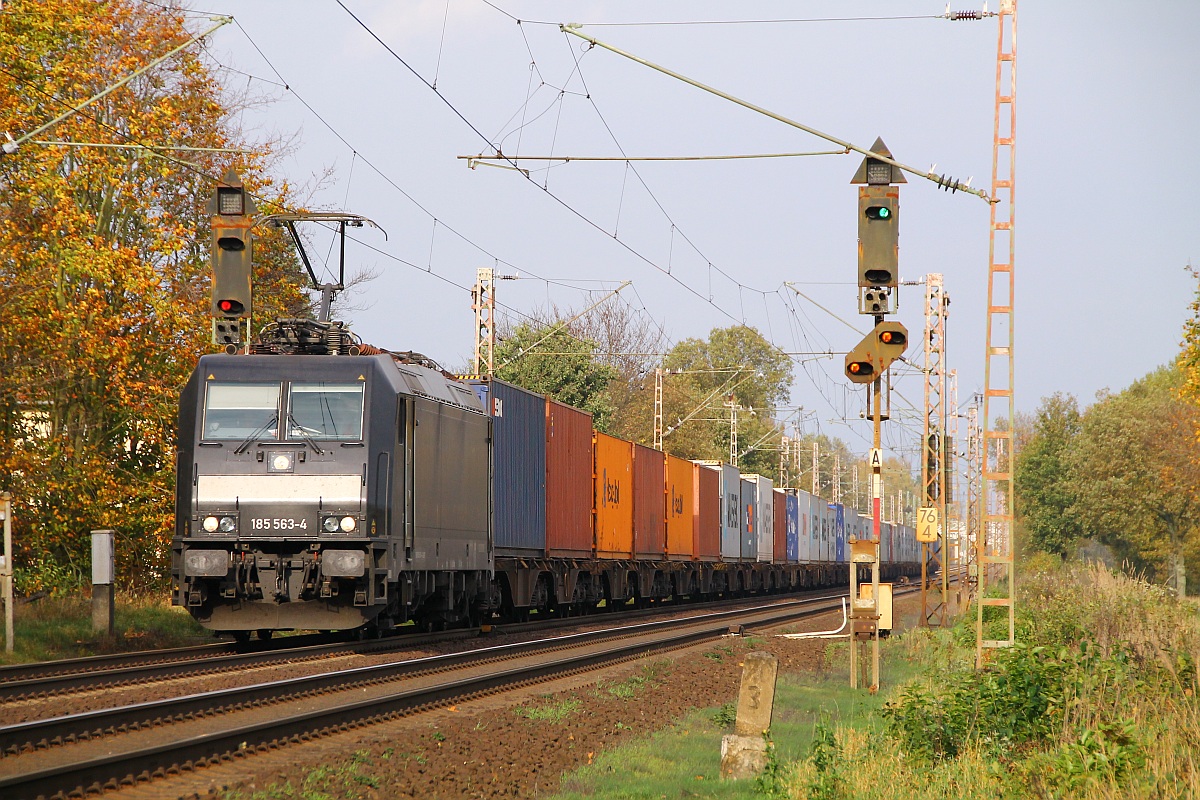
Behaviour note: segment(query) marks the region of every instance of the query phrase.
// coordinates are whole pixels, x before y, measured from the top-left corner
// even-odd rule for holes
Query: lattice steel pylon
[[[664,422],[663,415],[663,371],[660,367],[655,369],[653,435],[653,449],[663,451],[663,426]]]
[[[956,370],[948,370],[947,375],[946,432],[943,469],[944,482],[943,487],[946,494],[947,522],[946,526],[947,538],[947,553],[945,565],[949,575],[948,580],[952,580],[957,576],[963,560],[962,550],[965,539],[961,499],[961,491],[957,486],[958,466],[958,379]],[[960,606],[955,611],[962,611]]]
[[[820,496],[819,466],[819,446],[818,442],[814,441],[812,447],[812,488],[811,493],[815,496]]]
[[[1017,0],[1001,0],[999,12],[989,250],[988,299],[985,358],[985,387],[982,410],[983,437],[980,518],[977,561],[979,576],[976,625],[977,643],[977,667],[983,667],[986,650],[1013,645],[1015,638],[1015,587],[1013,533],[1013,513],[1014,329],[1015,181]],[[1007,638],[985,638],[985,609],[991,607],[1007,608]],[[988,587],[993,587],[993,596],[988,597]]]
[[[834,460],[831,495],[833,503],[838,504],[842,503],[842,480],[840,451],[835,451],[834,456]]]
[[[960,586],[960,607],[967,609],[976,597],[978,581],[978,543],[982,517],[981,508],[982,440],[982,431],[979,425],[979,408],[983,396],[976,393],[967,412],[967,424],[968,428],[966,478],[966,517],[967,527],[964,553],[966,564],[966,573]]]
[[[494,270],[490,268],[478,268],[477,273],[477,282],[472,292],[475,323],[474,370],[476,374],[491,376],[494,369],[494,354],[496,333],[494,325],[495,302],[494,291]]]
[[[922,614],[921,624],[927,626],[946,626],[949,609],[947,556],[948,544],[944,461],[946,421],[946,321],[949,303],[941,273],[926,274],[925,286],[924,375],[924,426],[922,472],[922,506],[937,509],[940,548],[923,543],[921,585]]]

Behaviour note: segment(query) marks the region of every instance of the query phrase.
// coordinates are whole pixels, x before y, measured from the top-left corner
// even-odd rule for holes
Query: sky
[[[843,356],[873,324],[856,310],[857,154],[714,161],[620,161],[628,157],[820,152],[837,146],[561,32],[558,23],[581,23],[583,33],[862,148],[881,136],[897,160],[990,188],[998,21],[949,21],[940,0],[680,2],[505,0],[409,0],[397,3],[321,0],[209,1],[194,8],[236,17],[205,43],[227,89],[261,99],[235,119],[252,139],[289,142],[276,171],[307,191],[308,206],[367,215],[385,231],[359,230],[348,250],[349,263],[377,275],[353,296],[345,316],[363,340],[389,349],[420,351],[451,368],[465,367],[472,353],[474,320],[469,289],[480,266],[520,277],[496,285],[501,314],[517,320],[551,306],[581,310],[631,280],[616,298],[662,327],[671,343],[734,324],[751,324],[796,360],[789,425],[841,438],[857,451],[869,447],[870,425],[859,419],[865,393],[843,376]],[[1194,158],[1187,132],[1200,130],[1200,3],[1169,0],[1149,12],[1116,0],[1027,2],[1019,6],[1017,41],[1014,350],[1016,407],[1030,413],[1052,392],[1071,393],[1087,406],[1102,389],[1118,390],[1175,357],[1197,284],[1185,267],[1200,260],[1195,192],[1179,170]],[[910,175],[900,191],[900,276],[906,282],[940,272],[949,298],[946,368],[957,371],[960,408],[983,388],[989,225],[988,203]],[[898,451],[912,448],[920,429],[923,376],[906,366],[896,370],[895,425],[885,425],[885,442]],[[923,288],[903,286],[896,316],[912,334],[911,359],[922,362]],[[510,156],[608,157],[610,162],[522,160],[528,174],[464,159],[498,149]]]

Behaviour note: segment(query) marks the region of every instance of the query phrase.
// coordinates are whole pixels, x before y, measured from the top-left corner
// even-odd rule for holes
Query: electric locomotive
[[[273,336],[251,348],[250,354],[203,355],[181,396],[177,471],[176,534],[173,546],[173,599],[207,627],[246,638],[256,630],[262,638],[279,629],[384,630],[411,619],[432,626],[479,618],[491,610],[491,421],[475,393],[422,357],[353,344],[339,323],[290,320],[276,323]]]

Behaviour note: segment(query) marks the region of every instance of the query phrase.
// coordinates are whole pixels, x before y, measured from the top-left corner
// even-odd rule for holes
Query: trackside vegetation
[[[42,596],[18,604],[15,609],[14,653],[0,651],[0,665],[75,658],[107,653],[189,646],[214,642],[213,633],[200,627],[183,609],[169,607],[164,598],[133,596],[120,592],[115,603],[114,637],[92,631],[91,600],[80,596]]]
[[[974,669],[974,617],[948,630],[917,629],[885,644],[885,678],[892,684],[878,701],[852,702],[831,685],[800,687],[808,678],[787,677],[777,700],[770,766],[759,780],[708,785],[694,776],[712,775],[722,724],[731,716],[717,708],[644,744],[607,754],[597,764],[565,779],[560,798],[707,797],[778,797],[805,800],[928,798],[1086,800],[1116,798],[1190,798],[1200,796],[1200,665],[1200,628],[1195,607],[1162,587],[1097,565],[1061,565],[1051,557],[1034,557],[1020,591],[1018,645],[996,653],[985,670]],[[654,795],[644,792],[644,775],[667,754],[681,760],[656,778]],[[604,770],[605,763],[623,765],[619,770]]]

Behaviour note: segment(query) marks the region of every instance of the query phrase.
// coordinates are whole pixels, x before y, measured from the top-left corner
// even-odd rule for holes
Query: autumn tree
[[[290,190],[267,177],[266,154],[231,161],[228,154],[152,149],[156,147],[256,148],[238,135],[229,115],[237,109],[193,46],[54,126],[42,136],[50,141],[115,145],[107,147],[23,143],[17,152],[0,156],[0,355],[0,485],[15,494],[15,542],[19,585],[26,590],[70,588],[88,571],[90,528],[112,528],[118,532],[118,583],[135,589],[157,586],[165,579],[173,523],[174,437],[178,391],[208,341],[209,223],[205,206],[217,178],[232,165],[259,197],[259,208],[279,207]],[[16,136],[35,129],[194,36],[181,10],[136,0],[8,0],[0,16],[0,128]],[[280,237],[263,232],[256,246],[256,306],[262,317],[302,315],[307,306],[292,253]]]
[[[1200,410],[1177,396],[1183,380],[1177,369],[1163,368],[1138,381],[1119,394],[1103,397],[1083,415],[1080,429],[1069,455],[1076,499],[1072,507],[1084,532],[1113,547],[1123,559],[1184,591],[1186,563],[1190,560],[1194,572],[1200,552],[1200,465],[1196,464],[1194,432],[1200,421]]]
[[[613,405],[606,392],[615,375],[615,368],[595,360],[596,342],[571,336],[561,324],[541,325],[527,321],[508,331],[502,337],[495,350],[495,377],[551,397],[591,413],[596,430],[607,431],[613,412]]]
[[[1179,389],[1181,397],[1194,406],[1200,406],[1200,271],[1190,265],[1186,268],[1198,286],[1190,307],[1190,316],[1184,323],[1182,348],[1176,362],[1181,375],[1181,381]],[[1197,441],[1200,441],[1200,429],[1196,433]]]
[[[1080,432],[1081,416],[1074,396],[1057,393],[1042,400],[1033,420],[1031,434],[1018,452],[1015,468],[1014,485],[1017,518],[1029,537],[1029,544],[1034,548],[1066,557],[1084,535],[1076,507],[1078,501],[1078,485],[1070,469],[1070,451]]]
[[[777,479],[781,429],[776,411],[788,398],[792,375],[792,362],[751,326],[734,326],[710,331],[708,339],[689,338],[676,344],[664,357],[663,366],[669,377],[664,384],[664,420],[672,434],[663,443],[669,452],[689,458],[728,461],[733,430],[733,405],[737,405],[738,464],[745,473],[755,472]]]
[[[565,381],[569,363],[577,370],[576,381],[593,383],[587,394],[590,403],[601,411],[602,431],[616,436],[648,445],[652,443],[654,369],[660,365],[665,336],[660,326],[638,310],[614,297],[581,312],[555,305],[531,312],[523,323],[503,322],[499,328],[496,365],[508,360],[530,344],[526,331],[559,332],[553,343],[549,339],[534,349],[544,353],[567,352],[569,361],[559,365],[559,381]],[[555,381],[545,382],[544,371],[553,370],[554,365],[521,356],[525,364],[512,361],[505,365],[505,373],[517,383],[542,391],[541,386],[558,387]],[[598,372],[584,363],[569,360],[586,349],[592,365],[602,368]],[[602,388],[594,379],[600,374],[608,380]],[[557,388],[551,394],[562,400]],[[521,346],[512,346],[519,338]]]

